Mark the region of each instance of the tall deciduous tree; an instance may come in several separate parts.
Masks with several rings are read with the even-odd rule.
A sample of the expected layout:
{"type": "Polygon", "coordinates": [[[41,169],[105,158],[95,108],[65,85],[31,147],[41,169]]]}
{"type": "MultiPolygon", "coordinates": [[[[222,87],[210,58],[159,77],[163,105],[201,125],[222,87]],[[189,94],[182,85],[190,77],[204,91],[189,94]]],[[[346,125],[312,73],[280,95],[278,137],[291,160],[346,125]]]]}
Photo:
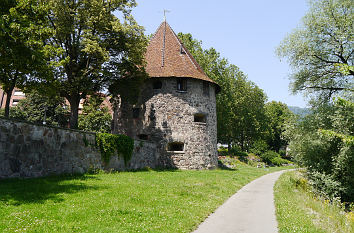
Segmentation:
{"type": "Polygon", "coordinates": [[[54,31],[53,37],[47,41],[49,54],[56,54],[51,59],[51,63],[53,67],[54,78],[48,82],[56,88],[60,95],[66,98],[70,104],[70,128],[77,128],[78,124],[78,109],[80,100],[85,99],[87,95],[97,92],[109,87],[115,81],[142,69],[144,49],[146,45],[147,41],[143,33],[143,28],[138,25],[131,15],[131,9],[136,5],[135,0],[74,0],[70,1],[62,0],[49,0],[50,10],[48,16],[49,25],[53,27],[54,31]],[[120,14],[119,18],[114,15],[114,13],[120,14]],[[53,49],[58,52],[52,53],[53,49]]]}
{"type": "Polygon", "coordinates": [[[266,96],[263,91],[253,83],[248,80],[246,76],[237,66],[230,64],[226,59],[221,57],[219,53],[213,48],[203,50],[201,46],[201,41],[194,39],[191,34],[187,34],[179,33],[178,36],[200,65],[209,77],[221,86],[221,92],[216,96],[218,135],[218,141],[224,143],[238,145],[243,150],[247,149],[254,141],[261,137],[264,130],[265,118],[264,105],[266,100],[266,96]]]}
{"type": "Polygon", "coordinates": [[[287,140],[284,138],[283,133],[285,131],[287,123],[291,121],[295,117],[293,113],[289,110],[286,104],[280,102],[272,101],[265,104],[265,110],[267,119],[268,131],[266,136],[266,140],[271,149],[279,152],[280,148],[287,145],[287,140]]]}
{"type": "Polygon", "coordinates": [[[9,106],[12,93],[15,87],[19,87],[23,88],[26,83],[35,77],[40,76],[47,68],[44,57],[44,48],[43,40],[48,37],[51,31],[43,22],[45,21],[47,6],[44,1],[34,0],[3,0],[0,5],[0,84],[7,95],[5,109],[5,117],[9,117],[9,106]]]}
{"type": "Polygon", "coordinates": [[[302,26],[296,29],[288,36],[283,41],[278,48],[277,52],[280,57],[285,57],[293,68],[293,72],[291,76],[292,82],[292,89],[294,92],[303,91],[314,94],[320,100],[328,101],[332,95],[345,91],[354,93],[354,69],[353,65],[354,57],[354,35],[353,31],[354,27],[354,9],[352,0],[310,0],[310,11],[304,16],[302,26]]]}

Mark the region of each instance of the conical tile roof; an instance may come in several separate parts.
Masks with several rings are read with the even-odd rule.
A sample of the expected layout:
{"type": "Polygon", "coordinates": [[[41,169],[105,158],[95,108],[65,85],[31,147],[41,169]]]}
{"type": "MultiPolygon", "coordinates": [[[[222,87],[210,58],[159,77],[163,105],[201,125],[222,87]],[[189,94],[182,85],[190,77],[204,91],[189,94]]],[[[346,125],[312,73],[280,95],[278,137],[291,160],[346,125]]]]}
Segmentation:
{"type": "Polygon", "coordinates": [[[212,83],[216,83],[208,77],[193,57],[189,52],[183,45],[167,22],[165,21],[161,23],[161,24],[150,41],[149,45],[148,45],[145,57],[147,62],[146,66],[146,70],[150,77],[186,77],[204,80],[212,83]]]}

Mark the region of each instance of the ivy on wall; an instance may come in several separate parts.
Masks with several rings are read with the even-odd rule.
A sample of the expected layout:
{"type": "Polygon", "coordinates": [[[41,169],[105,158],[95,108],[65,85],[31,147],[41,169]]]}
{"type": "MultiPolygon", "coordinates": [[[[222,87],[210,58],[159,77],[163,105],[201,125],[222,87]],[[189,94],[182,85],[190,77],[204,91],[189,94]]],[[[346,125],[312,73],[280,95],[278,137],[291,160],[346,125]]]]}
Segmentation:
{"type": "Polygon", "coordinates": [[[96,144],[99,149],[101,153],[102,159],[105,163],[109,163],[110,159],[110,158],[116,154],[119,156],[123,157],[125,164],[125,166],[130,159],[131,159],[134,147],[134,140],[128,136],[124,135],[118,135],[106,133],[97,133],[96,136],[96,144]]]}

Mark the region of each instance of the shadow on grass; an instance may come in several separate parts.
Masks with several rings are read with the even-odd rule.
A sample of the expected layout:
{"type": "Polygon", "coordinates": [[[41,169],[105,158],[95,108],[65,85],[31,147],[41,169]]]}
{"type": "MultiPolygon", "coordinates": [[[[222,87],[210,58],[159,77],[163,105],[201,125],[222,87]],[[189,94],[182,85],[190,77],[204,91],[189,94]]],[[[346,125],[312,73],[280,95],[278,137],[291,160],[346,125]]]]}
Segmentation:
{"type": "Polygon", "coordinates": [[[55,176],[42,178],[20,179],[12,179],[0,180],[0,202],[5,203],[5,205],[19,205],[33,203],[43,203],[46,201],[50,200],[54,202],[60,202],[65,201],[61,194],[67,194],[81,192],[90,189],[96,190],[103,187],[92,185],[88,185],[82,182],[89,179],[97,179],[96,177],[87,175],[64,175],[62,176],[55,176]]]}
{"type": "Polygon", "coordinates": [[[223,161],[218,160],[218,169],[223,170],[234,171],[238,170],[235,168],[231,168],[227,166],[223,163],[221,162],[223,161]]]}

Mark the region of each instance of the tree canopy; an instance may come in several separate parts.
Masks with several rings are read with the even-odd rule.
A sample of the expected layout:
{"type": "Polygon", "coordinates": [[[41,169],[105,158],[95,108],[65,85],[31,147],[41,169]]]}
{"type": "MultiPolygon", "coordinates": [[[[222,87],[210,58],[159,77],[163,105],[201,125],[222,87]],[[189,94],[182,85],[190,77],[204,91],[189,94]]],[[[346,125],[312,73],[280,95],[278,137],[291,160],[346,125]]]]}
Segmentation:
{"type": "Polygon", "coordinates": [[[68,116],[69,114],[68,107],[65,103],[65,99],[61,97],[55,96],[48,96],[41,94],[36,90],[32,90],[31,92],[26,93],[26,98],[19,101],[19,102],[16,106],[12,108],[10,115],[13,118],[23,120],[34,123],[41,124],[44,122],[48,125],[62,127],[67,127],[68,123],[68,116]]]}
{"type": "Polygon", "coordinates": [[[59,0],[50,0],[48,2],[50,9],[48,13],[48,23],[54,30],[52,37],[47,40],[47,52],[51,55],[50,60],[53,70],[53,77],[44,81],[53,86],[59,92],[60,96],[64,97],[70,102],[70,128],[77,128],[78,124],[78,108],[80,99],[85,99],[88,94],[93,94],[108,87],[113,83],[123,77],[143,69],[143,59],[144,49],[146,45],[146,39],[143,33],[143,28],[136,23],[131,14],[131,10],[136,4],[134,0],[123,1],[117,0],[75,0],[71,1],[59,0]],[[121,18],[116,17],[114,13],[121,14],[121,18]]]}
{"type": "Polygon", "coordinates": [[[44,47],[43,42],[51,32],[43,23],[47,7],[42,1],[34,0],[3,0],[0,6],[0,84],[7,96],[5,110],[5,117],[9,117],[9,106],[12,93],[15,87],[23,88],[29,82],[36,77],[43,75],[47,68],[44,56],[44,47]]]}
{"type": "Polygon", "coordinates": [[[218,141],[224,143],[232,144],[239,147],[243,150],[247,149],[254,141],[261,137],[265,127],[265,116],[264,105],[266,100],[266,96],[262,89],[247,79],[247,76],[235,65],[229,63],[226,59],[221,57],[219,53],[214,48],[206,49],[201,48],[202,42],[193,38],[191,34],[187,34],[179,33],[178,35],[183,43],[203,69],[207,76],[219,84],[221,88],[221,92],[216,96],[218,135],[218,141]]]}
{"type": "Polygon", "coordinates": [[[310,9],[307,14],[303,17],[302,25],[296,29],[284,39],[277,49],[279,57],[287,59],[293,70],[291,75],[292,83],[291,87],[293,92],[303,91],[314,96],[317,100],[326,101],[330,100],[332,96],[344,92],[354,93],[354,68],[353,64],[354,58],[354,42],[353,25],[354,19],[353,4],[353,0],[310,0],[310,9]]]}
{"type": "Polygon", "coordinates": [[[288,123],[292,121],[295,116],[289,109],[286,104],[280,102],[272,101],[265,104],[265,109],[267,120],[268,131],[265,137],[268,145],[273,150],[277,152],[283,147],[285,147],[288,143],[286,139],[284,138],[283,133],[285,130],[288,123]]]}

